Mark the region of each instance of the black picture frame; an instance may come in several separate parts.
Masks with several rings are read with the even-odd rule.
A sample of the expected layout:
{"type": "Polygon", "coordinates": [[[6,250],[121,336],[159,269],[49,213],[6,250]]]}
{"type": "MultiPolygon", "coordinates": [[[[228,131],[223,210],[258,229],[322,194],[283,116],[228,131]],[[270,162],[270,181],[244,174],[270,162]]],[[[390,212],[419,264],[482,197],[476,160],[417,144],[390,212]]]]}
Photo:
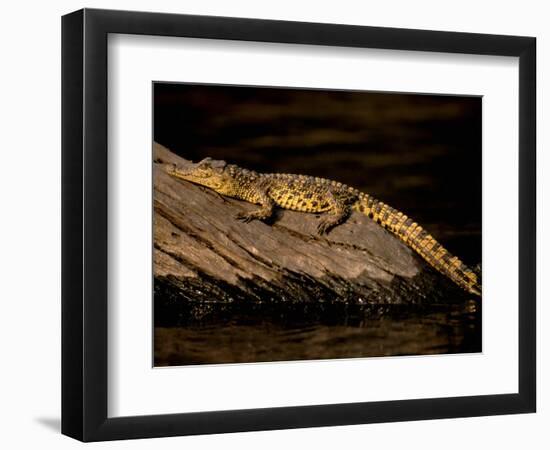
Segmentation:
{"type": "Polygon", "coordinates": [[[356,424],[536,412],[536,296],[535,283],[536,155],[536,38],[526,37],[448,32],[234,18],[84,9],[62,17],[62,433],[83,441],[91,441],[356,424]],[[519,393],[445,398],[320,405],[109,418],[107,414],[108,385],[107,380],[107,112],[107,38],[109,33],[200,38],[436,52],[519,57],[519,319],[519,393]]]}

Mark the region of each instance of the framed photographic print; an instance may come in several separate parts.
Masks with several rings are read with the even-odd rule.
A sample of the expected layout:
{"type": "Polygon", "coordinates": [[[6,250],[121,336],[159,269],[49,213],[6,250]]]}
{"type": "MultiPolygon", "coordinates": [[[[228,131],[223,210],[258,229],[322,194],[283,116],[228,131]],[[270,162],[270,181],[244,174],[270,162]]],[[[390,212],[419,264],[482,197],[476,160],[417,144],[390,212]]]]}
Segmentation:
{"type": "Polygon", "coordinates": [[[523,37],[86,9],[63,17],[63,347],[62,432],[89,441],[535,412],[535,38],[523,37]]]}

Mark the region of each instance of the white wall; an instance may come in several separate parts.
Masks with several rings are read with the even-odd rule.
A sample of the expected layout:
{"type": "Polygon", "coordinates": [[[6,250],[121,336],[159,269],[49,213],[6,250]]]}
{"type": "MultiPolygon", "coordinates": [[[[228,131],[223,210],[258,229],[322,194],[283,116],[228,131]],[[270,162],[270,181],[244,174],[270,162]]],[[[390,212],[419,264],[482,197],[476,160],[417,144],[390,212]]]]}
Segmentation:
{"type": "MultiPolygon", "coordinates": [[[[4,448],[73,448],[80,444],[59,434],[60,400],[60,54],[60,15],[83,7],[152,10],[156,11],[282,19],[536,36],[538,40],[538,149],[550,141],[543,108],[549,104],[550,32],[544,1],[432,1],[356,2],[286,1],[206,0],[185,2],[130,0],[74,2],[60,0],[49,2],[4,2],[0,19],[0,78],[0,140],[2,159],[0,180],[3,211],[0,234],[1,293],[0,338],[2,369],[0,373],[0,442],[4,448]]],[[[539,383],[539,413],[531,415],[462,419],[270,432],[148,440],[98,444],[97,447],[138,448],[181,448],[294,448],[305,445],[327,449],[345,445],[391,448],[453,449],[476,448],[548,448],[550,439],[547,428],[550,418],[550,394],[544,383],[539,383]]],[[[547,277],[539,282],[539,381],[548,376],[550,357],[543,354],[549,341],[550,333],[540,325],[550,320],[549,307],[543,303],[550,286],[547,277]]],[[[548,225],[548,208],[543,208],[543,199],[548,197],[549,182],[542,180],[542,169],[549,170],[550,157],[539,151],[539,230],[548,225]]],[[[548,235],[539,237],[539,275],[548,270],[548,257],[541,254],[550,250],[548,235]]]]}

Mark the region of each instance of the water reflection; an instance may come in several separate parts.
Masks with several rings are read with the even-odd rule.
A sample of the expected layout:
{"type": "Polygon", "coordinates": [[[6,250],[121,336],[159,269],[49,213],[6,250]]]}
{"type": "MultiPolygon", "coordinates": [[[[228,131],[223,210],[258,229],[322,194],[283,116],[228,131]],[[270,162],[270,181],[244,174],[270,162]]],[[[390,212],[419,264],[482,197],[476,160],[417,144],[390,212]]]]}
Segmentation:
{"type": "Polygon", "coordinates": [[[472,301],[467,303],[421,306],[400,305],[396,306],[358,305],[309,305],[285,304],[234,305],[204,304],[179,307],[177,311],[156,309],[155,346],[155,366],[200,364],[235,363],[388,356],[481,352],[481,312],[477,303],[472,301]]]}

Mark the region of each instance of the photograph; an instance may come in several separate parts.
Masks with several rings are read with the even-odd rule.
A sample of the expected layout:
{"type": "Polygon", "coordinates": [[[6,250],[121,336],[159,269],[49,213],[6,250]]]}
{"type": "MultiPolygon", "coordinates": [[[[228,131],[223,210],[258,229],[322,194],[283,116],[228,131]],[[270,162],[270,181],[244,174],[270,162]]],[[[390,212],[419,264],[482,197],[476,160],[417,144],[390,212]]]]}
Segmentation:
{"type": "Polygon", "coordinates": [[[154,367],[466,353],[482,352],[482,245],[482,97],[348,90],[153,82],[153,201],[154,367]]]}

